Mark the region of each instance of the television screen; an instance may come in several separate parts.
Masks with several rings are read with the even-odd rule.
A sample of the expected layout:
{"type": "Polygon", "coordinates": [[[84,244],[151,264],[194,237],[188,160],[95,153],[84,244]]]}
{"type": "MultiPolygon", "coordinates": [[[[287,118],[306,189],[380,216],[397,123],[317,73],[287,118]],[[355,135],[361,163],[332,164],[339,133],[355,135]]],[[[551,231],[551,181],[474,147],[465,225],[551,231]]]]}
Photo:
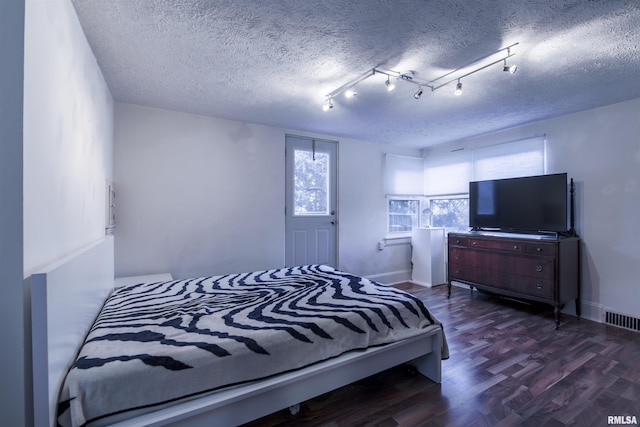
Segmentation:
{"type": "Polygon", "coordinates": [[[567,173],[554,174],[517,178],[469,182],[469,225],[474,229],[498,229],[506,231],[545,232],[564,232],[568,231],[567,222],[567,173]]]}

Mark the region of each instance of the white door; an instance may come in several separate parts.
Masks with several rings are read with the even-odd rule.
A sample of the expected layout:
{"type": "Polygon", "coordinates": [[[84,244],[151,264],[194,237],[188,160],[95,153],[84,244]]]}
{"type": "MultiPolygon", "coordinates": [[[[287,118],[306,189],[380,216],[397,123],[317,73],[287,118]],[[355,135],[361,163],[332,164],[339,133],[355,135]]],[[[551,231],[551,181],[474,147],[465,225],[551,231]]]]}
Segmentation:
{"type": "Polygon", "coordinates": [[[285,263],[287,267],[310,264],[326,264],[337,268],[337,142],[286,135],[286,205],[285,209],[286,223],[285,263]]]}

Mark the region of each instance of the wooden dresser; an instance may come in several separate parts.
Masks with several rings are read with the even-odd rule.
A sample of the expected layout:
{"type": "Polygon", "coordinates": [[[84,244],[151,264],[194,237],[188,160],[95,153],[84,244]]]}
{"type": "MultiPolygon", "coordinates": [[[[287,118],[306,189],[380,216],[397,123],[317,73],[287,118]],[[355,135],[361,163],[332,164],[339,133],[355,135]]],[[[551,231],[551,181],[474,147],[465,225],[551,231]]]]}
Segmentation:
{"type": "Polygon", "coordinates": [[[567,302],[575,300],[576,314],[580,317],[579,288],[579,238],[575,237],[552,239],[542,239],[534,237],[515,237],[473,232],[469,233],[448,233],[448,291],[450,296],[452,281],[464,283],[476,288],[498,294],[522,299],[543,302],[554,306],[556,329],[560,326],[560,308],[567,302]]]}

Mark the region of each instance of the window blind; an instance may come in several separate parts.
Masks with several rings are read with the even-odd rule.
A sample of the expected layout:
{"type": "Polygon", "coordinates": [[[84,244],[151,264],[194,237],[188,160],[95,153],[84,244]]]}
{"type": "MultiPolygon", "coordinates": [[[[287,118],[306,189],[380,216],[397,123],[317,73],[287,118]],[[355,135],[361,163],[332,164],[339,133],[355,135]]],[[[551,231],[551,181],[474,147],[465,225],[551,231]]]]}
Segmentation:
{"type": "Polygon", "coordinates": [[[437,195],[460,194],[468,193],[468,183],[471,179],[472,168],[471,167],[471,151],[463,150],[465,151],[456,151],[441,155],[425,158],[425,194],[433,196],[437,195]]]}
{"type": "Polygon", "coordinates": [[[385,154],[384,171],[384,191],[387,196],[420,196],[424,195],[424,162],[422,157],[413,157],[390,154],[385,154]]]}
{"type": "Polygon", "coordinates": [[[537,175],[545,174],[545,137],[541,136],[484,147],[457,151],[425,158],[425,194],[429,196],[464,194],[468,193],[468,181],[475,181],[537,175]]]}
{"type": "Polygon", "coordinates": [[[472,151],[473,161],[472,181],[520,177],[544,174],[544,137],[536,137],[523,140],[495,145],[478,149],[472,151]]]}

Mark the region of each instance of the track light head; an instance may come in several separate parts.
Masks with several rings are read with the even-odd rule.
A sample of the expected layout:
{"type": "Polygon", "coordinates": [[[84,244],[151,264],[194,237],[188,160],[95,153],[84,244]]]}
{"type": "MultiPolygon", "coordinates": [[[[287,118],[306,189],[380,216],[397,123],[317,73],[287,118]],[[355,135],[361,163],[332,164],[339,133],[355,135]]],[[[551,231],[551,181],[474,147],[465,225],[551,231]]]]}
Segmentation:
{"type": "Polygon", "coordinates": [[[390,91],[394,90],[395,88],[395,84],[390,81],[390,77],[388,75],[385,84],[387,86],[387,90],[390,91]]]}
{"type": "Polygon", "coordinates": [[[323,110],[326,111],[333,108],[332,98],[327,98],[323,106],[323,110]]]}
{"type": "Polygon", "coordinates": [[[517,71],[518,66],[514,64],[510,65],[507,65],[506,58],[504,61],[503,71],[506,72],[513,74],[517,71]]]}
{"type": "Polygon", "coordinates": [[[423,91],[422,87],[419,87],[418,91],[414,94],[414,98],[416,99],[420,99],[421,95],[422,95],[423,91]]]}
{"type": "Polygon", "coordinates": [[[353,89],[347,89],[349,90],[345,91],[345,97],[347,98],[351,98],[357,95],[357,91],[353,89]]]}
{"type": "Polygon", "coordinates": [[[456,86],[456,88],[454,93],[458,96],[462,94],[462,84],[459,80],[456,86]]]}

